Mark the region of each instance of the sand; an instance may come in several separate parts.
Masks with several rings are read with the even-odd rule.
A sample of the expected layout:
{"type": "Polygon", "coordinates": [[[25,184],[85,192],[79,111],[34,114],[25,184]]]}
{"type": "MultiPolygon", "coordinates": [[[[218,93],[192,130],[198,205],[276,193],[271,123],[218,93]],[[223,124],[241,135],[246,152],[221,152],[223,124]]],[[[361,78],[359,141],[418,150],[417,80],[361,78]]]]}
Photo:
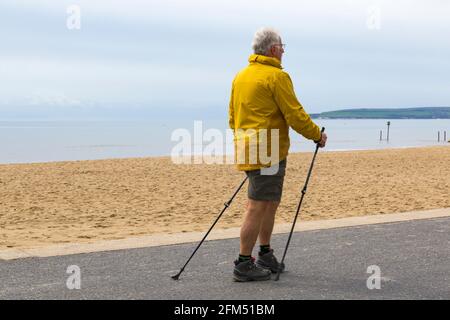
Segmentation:
{"type": "MultiPolygon", "coordinates": [[[[244,176],[231,165],[174,165],[169,157],[141,158],[0,165],[0,250],[8,248],[29,248],[58,243],[81,242],[92,242],[102,239],[119,239],[134,236],[207,230],[241,181],[244,176]]],[[[450,146],[438,147],[339,152],[319,152],[302,209],[300,220],[315,220],[450,207],[450,146]]],[[[311,160],[312,153],[289,154],[283,197],[277,216],[276,223],[291,223],[311,160]]],[[[246,185],[219,222],[215,228],[239,227],[245,210],[246,185]]]]}

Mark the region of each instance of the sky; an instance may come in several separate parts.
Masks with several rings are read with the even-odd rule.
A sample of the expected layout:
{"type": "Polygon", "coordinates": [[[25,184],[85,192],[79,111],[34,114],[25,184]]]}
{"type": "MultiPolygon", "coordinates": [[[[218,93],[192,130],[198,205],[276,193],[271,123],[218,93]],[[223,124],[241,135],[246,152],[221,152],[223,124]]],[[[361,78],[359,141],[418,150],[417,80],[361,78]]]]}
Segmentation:
{"type": "Polygon", "coordinates": [[[365,1],[336,0],[300,1],[251,1],[216,0],[212,1],[70,0],[1,0],[0,5],[0,119],[23,119],[146,118],[194,117],[215,118],[226,117],[232,80],[236,73],[247,65],[254,33],[259,27],[268,26],[278,29],[286,46],[283,62],[284,70],[290,74],[299,100],[308,112],[313,113],[346,108],[368,108],[450,106],[450,1],[365,1]],[[79,29],[73,27],[74,12],[70,8],[74,5],[79,9],[79,29]]]}

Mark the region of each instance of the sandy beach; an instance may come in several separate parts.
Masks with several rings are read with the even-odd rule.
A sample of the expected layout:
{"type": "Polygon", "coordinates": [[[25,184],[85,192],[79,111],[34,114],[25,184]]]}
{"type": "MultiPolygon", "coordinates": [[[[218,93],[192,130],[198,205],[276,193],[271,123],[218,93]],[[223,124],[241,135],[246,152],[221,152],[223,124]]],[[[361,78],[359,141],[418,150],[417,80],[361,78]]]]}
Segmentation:
{"type": "MultiPolygon", "coordinates": [[[[58,243],[81,242],[92,242],[101,239],[119,239],[133,236],[194,231],[206,231],[244,177],[243,173],[236,171],[232,165],[174,165],[169,157],[143,158],[0,165],[0,249],[13,248],[27,248],[58,243]]],[[[439,147],[337,152],[319,152],[302,209],[300,220],[315,220],[450,207],[450,146],[439,147]]],[[[291,223],[313,153],[298,153],[289,155],[283,196],[276,223],[291,223]]],[[[215,228],[239,227],[245,211],[246,185],[215,228]]]]}

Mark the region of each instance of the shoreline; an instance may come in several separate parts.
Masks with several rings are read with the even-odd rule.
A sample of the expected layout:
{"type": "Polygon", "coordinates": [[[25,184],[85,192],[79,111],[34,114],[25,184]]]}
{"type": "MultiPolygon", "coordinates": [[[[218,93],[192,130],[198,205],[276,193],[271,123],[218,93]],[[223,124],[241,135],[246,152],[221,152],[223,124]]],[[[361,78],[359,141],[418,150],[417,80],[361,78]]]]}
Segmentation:
{"type": "MultiPolygon", "coordinates": [[[[101,158],[97,159],[87,159],[65,160],[38,161],[36,162],[14,162],[4,163],[0,162],[0,166],[17,165],[28,165],[51,164],[60,164],[75,162],[85,162],[100,161],[123,160],[146,159],[169,159],[172,157],[169,155],[161,155],[157,156],[128,157],[101,158]]],[[[333,149],[327,150],[326,148],[318,150],[322,153],[327,153],[334,152],[338,153],[345,152],[359,152],[374,151],[393,150],[416,149],[436,148],[445,147],[450,147],[450,139],[447,144],[442,142],[440,145],[428,145],[424,146],[420,145],[412,146],[402,146],[388,147],[369,149],[333,149]]],[[[315,151],[312,148],[311,151],[307,151],[289,152],[289,155],[300,154],[307,154],[315,151]]],[[[224,163],[224,165],[230,165],[228,164],[224,163]]],[[[191,157],[195,157],[192,154],[191,157]]]]}

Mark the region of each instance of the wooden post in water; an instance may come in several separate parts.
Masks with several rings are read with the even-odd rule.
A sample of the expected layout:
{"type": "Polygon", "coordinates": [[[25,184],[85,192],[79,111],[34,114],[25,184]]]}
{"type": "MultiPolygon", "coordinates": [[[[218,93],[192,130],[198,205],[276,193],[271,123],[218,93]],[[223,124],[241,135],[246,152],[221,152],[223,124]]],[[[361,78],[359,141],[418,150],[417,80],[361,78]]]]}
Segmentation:
{"type": "Polygon", "coordinates": [[[382,141],[382,130],[380,130],[380,141],[382,141]]]}
{"type": "Polygon", "coordinates": [[[389,135],[390,121],[388,121],[387,124],[387,141],[389,141],[389,135]]]}
{"type": "Polygon", "coordinates": [[[440,131],[438,131],[438,142],[440,142],[440,131]]]}

